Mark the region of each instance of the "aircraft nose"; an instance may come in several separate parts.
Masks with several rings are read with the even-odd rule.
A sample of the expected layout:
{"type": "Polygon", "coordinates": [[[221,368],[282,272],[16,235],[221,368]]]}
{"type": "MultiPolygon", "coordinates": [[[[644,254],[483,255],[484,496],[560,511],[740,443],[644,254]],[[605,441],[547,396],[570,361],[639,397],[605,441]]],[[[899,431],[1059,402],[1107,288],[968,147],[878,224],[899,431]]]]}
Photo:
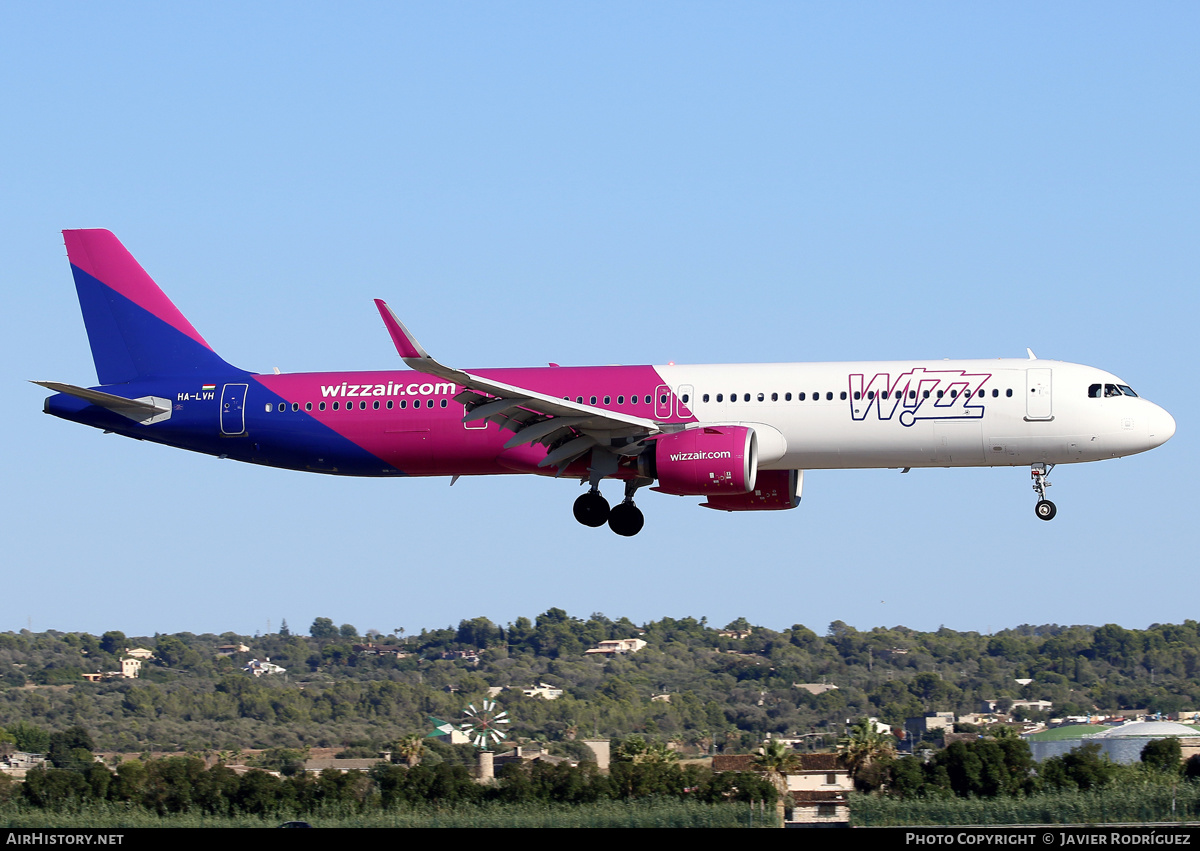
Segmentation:
{"type": "Polygon", "coordinates": [[[1148,435],[1153,446],[1160,446],[1174,435],[1176,428],[1176,423],[1173,417],[1161,407],[1156,406],[1149,419],[1148,435]]]}

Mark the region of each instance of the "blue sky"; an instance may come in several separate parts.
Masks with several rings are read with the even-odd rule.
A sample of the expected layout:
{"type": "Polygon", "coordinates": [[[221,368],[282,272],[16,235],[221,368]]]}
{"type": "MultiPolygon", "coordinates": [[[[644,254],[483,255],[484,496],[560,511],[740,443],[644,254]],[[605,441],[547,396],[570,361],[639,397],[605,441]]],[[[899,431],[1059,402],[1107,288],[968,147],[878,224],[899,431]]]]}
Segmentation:
{"type": "Polygon", "coordinates": [[[1181,379],[1196,357],[1200,122],[1195,3],[797,4],[672,3],[9,4],[0,15],[3,122],[0,126],[0,245],[8,301],[2,315],[5,484],[3,629],[254,632],[308,626],[314,617],[409,633],[483,615],[501,624],[557,606],[579,616],[747,618],[766,627],[850,625],[991,631],[1023,623],[1119,623],[1130,628],[1194,618],[1195,398],[1181,379]],[[96,380],[59,232],[68,226],[112,229],[224,358],[252,371],[400,368],[371,300],[385,297],[435,357],[463,367],[612,363],[717,362],[1023,356],[1025,352],[1107,368],[1176,416],[1176,438],[1151,454],[1054,471],[1055,522],[1037,521],[1027,469],[810,472],[799,510],[738,516],[707,511],[692,500],[645,493],[646,530],[634,540],[578,526],[569,515],[577,484],[517,477],[360,482],[256,468],[114,437],[42,415],[40,378],[88,384],[96,380]]]}

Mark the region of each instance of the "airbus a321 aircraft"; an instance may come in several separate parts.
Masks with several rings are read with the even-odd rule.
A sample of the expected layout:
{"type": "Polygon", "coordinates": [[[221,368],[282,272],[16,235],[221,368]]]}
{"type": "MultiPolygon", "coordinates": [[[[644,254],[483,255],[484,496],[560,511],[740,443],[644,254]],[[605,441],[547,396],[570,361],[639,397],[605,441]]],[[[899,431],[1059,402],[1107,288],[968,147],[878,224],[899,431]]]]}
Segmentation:
{"type": "Polygon", "coordinates": [[[1137,395],[1126,382],[1097,368],[1055,361],[1030,359],[523,368],[460,370],[443,365],[428,354],[382,300],[375,303],[408,371],[260,375],[239,369],[221,359],[115,237],[107,230],[66,230],[65,241],[99,380],[95,388],[38,380],[57,394],[45,399],[44,412],[125,436],[251,463],[311,472],[357,476],[462,476],[519,473],[577,478],[591,487],[574,504],[575,519],[592,528],[607,524],[620,536],[636,535],[645,522],[633,496],[643,486],[671,495],[705,497],[704,507],[729,511],[787,510],[800,502],[804,469],[1030,466],[1038,518],[1051,520],[1057,509],[1046,497],[1047,478],[1054,465],[1122,457],[1158,447],[1175,433],[1175,421],[1165,410],[1137,395]],[[598,487],[608,478],[624,485],[624,500],[611,509],[598,487]]]}

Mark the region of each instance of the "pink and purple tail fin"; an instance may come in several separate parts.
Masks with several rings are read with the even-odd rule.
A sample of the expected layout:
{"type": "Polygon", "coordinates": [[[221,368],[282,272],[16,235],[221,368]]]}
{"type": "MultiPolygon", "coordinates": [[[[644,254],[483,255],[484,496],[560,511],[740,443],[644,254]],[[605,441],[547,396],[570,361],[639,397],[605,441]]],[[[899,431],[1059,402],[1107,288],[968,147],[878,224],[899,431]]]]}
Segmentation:
{"type": "Polygon", "coordinates": [[[244,373],[221,359],[111,232],[102,229],[64,230],[64,238],[99,380],[102,385],[118,384],[145,378],[200,375],[211,376],[244,373]]]}

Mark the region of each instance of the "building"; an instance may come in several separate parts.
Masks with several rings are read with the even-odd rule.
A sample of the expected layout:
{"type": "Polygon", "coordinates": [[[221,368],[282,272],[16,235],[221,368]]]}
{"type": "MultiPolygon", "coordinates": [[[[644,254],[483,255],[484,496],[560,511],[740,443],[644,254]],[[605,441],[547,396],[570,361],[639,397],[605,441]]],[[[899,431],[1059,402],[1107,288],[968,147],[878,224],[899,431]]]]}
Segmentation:
{"type": "Polygon", "coordinates": [[[286,669],[270,662],[269,659],[261,661],[253,658],[242,670],[250,673],[257,677],[268,675],[272,675],[285,673],[286,669]]]}
{"type": "Polygon", "coordinates": [[[600,641],[595,648],[588,649],[584,654],[600,654],[611,655],[637,652],[647,646],[647,642],[638,638],[628,638],[624,639],[600,641]]]}
{"type": "Polygon", "coordinates": [[[539,697],[543,699],[550,700],[556,699],[563,696],[563,690],[540,681],[537,686],[526,689],[522,689],[522,693],[526,696],[531,697],[539,697]]]}
{"type": "Polygon", "coordinates": [[[813,695],[818,695],[831,690],[837,690],[838,686],[830,684],[820,683],[793,683],[791,687],[804,690],[813,695]]]}
{"type": "MultiPolygon", "coordinates": [[[[785,776],[790,808],[784,827],[849,827],[848,793],[854,789],[848,770],[837,754],[798,754],[798,767],[785,776]]],[[[753,754],[736,754],[714,756],[712,766],[714,771],[756,771],[753,754]]]]}
{"type": "Polygon", "coordinates": [[[1027,737],[1034,760],[1041,761],[1054,756],[1061,756],[1084,744],[1093,743],[1100,745],[1102,751],[1113,763],[1132,764],[1140,761],[1142,750],[1150,741],[1177,736],[1180,742],[1183,759],[1200,752],[1200,731],[1187,725],[1164,721],[1132,721],[1095,733],[1086,734],[1081,731],[1079,736],[1054,740],[1040,740],[1035,737],[1027,737]]]}
{"type": "Polygon", "coordinates": [[[906,719],[904,727],[906,734],[912,742],[919,742],[926,732],[937,730],[952,731],[955,720],[954,712],[930,712],[920,716],[906,719]]]}
{"type": "Polygon", "coordinates": [[[785,824],[789,827],[848,827],[850,818],[847,794],[853,790],[853,782],[847,769],[836,754],[806,754],[800,756],[800,768],[787,776],[788,790],[793,804],[791,816],[785,824]]]}

